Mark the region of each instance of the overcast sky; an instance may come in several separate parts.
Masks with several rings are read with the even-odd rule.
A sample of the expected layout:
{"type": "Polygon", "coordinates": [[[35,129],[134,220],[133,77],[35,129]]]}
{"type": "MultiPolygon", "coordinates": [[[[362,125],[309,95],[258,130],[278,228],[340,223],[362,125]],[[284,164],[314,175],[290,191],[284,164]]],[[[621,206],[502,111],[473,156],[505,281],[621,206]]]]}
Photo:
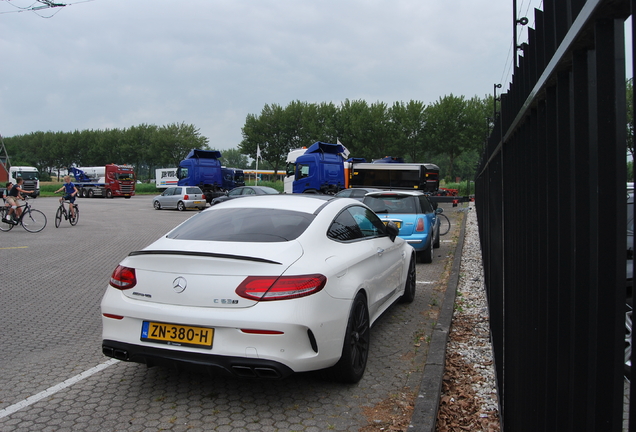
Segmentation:
{"type": "MultiPolygon", "coordinates": [[[[493,92],[493,84],[502,83],[507,90],[512,64],[512,0],[177,0],[117,0],[69,1],[66,7],[16,13],[16,6],[27,7],[35,0],[0,0],[0,60],[2,64],[0,95],[0,135],[7,137],[39,131],[70,131],[88,129],[126,128],[144,123],[160,126],[175,123],[194,124],[216,150],[236,148],[241,140],[241,129],[248,114],[259,114],[266,103],[285,106],[295,100],[312,103],[365,99],[368,103],[418,100],[429,104],[448,94],[483,97],[493,92]]],[[[532,8],[541,6],[541,0],[517,0],[519,11],[534,23],[532,8]]]]}

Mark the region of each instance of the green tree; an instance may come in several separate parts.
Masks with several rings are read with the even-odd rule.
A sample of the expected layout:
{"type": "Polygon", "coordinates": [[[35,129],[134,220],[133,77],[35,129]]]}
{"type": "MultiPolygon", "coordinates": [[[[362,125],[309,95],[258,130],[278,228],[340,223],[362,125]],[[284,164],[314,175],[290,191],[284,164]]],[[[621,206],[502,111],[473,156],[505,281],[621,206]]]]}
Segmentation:
{"type": "Polygon", "coordinates": [[[297,125],[295,107],[286,112],[280,105],[272,104],[264,107],[259,116],[248,114],[242,133],[243,139],[238,147],[241,153],[256,159],[257,148],[260,150],[261,158],[269,164],[276,173],[284,167],[287,153],[299,140],[297,131],[293,125],[297,125]]]}
{"type": "Polygon", "coordinates": [[[196,149],[210,150],[208,143],[208,138],[201,135],[199,129],[192,125],[174,123],[159,128],[156,136],[155,145],[151,147],[158,152],[160,161],[167,166],[172,166],[177,167],[182,159],[183,160],[191,150],[196,149]]]}
{"type": "Polygon", "coordinates": [[[467,100],[463,96],[457,97],[451,94],[440,98],[437,102],[427,107],[427,115],[428,119],[427,128],[429,141],[431,149],[434,153],[447,156],[449,160],[449,168],[445,176],[453,180],[454,174],[454,167],[456,159],[466,151],[479,149],[483,145],[486,113],[486,107],[483,101],[477,97],[467,100]]]}
{"type": "Polygon", "coordinates": [[[395,153],[391,156],[402,157],[412,162],[418,162],[422,160],[426,145],[426,105],[422,102],[412,100],[406,104],[402,102],[395,102],[389,111],[390,119],[393,124],[394,136],[394,140],[393,147],[395,153]]]}
{"type": "Polygon", "coordinates": [[[222,164],[228,167],[239,168],[247,168],[249,164],[248,156],[242,154],[238,149],[230,149],[222,151],[222,159],[221,157],[222,164]]]}

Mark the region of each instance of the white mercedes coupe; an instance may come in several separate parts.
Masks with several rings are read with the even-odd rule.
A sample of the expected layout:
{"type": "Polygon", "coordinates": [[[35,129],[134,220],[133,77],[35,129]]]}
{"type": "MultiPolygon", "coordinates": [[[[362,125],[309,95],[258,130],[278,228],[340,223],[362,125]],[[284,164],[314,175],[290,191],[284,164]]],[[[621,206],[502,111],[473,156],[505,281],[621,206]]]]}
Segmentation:
{"type": "Polygon", "coordinates": [[[328,378],[347,383],[357,383],[364,375],[370,346],[370,330],[376,319],[396,301],[413,302],[416,286],[415,250],[397,235],[399,229],[392,223],[384,224],[373,211],[357,200],[316,195],[284,194],[248,197],[219,204],[195,215],[144,249],[131,252],[114,270],[101,304],[103,331],[102,351],[108,357],[149,365],[195,365],[224,370],[241,377],[282,378],[296,372],[324,370],[328,378]]]}

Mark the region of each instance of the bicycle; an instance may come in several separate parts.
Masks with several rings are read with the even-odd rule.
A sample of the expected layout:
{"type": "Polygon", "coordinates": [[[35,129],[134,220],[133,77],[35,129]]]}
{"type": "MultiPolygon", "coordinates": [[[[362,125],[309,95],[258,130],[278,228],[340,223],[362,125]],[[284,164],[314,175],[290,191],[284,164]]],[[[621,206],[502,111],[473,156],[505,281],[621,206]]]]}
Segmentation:
{"type": "Polygon", "coordinates": [[[32,208],[28,201],[28,196],[25,196],[25,204],[19,206],[17,207],[22,209],[21,215],[17,219],[14,211],[14,220],[8,223],[5,219],[10,209],[11,208],[5,205],[0,210],[0,231],[9,231],[16,225],[21,224],[26,231],[34,233],[42,231],[45,227],[47,223],[47,219],[44,213],[38,210],[32,208]]]}
{"type": "Polygon", "coordinates": [[[442,213],[438,213],[437,216],[438,217],[440,222],[439,229],[440,236],[446,235],[450,230],[451,226],[450,221],[448,217],[442,213]]]}
{"type": "Polygon", "coordinates": [[[69,220],[71,226],[75,226],[78,223],[80,214],[79,213],[79,209],[77,204],[71,203],[67,200],[61,201],[56,213],[55,220],[55,227],[57,228],[60,226],[62,219],[69,220]],[[67,203],[74,206],[74,216],[71,216],[70,211],[71,210],[67,211],[65,205],[63,204],[67,203]]]}

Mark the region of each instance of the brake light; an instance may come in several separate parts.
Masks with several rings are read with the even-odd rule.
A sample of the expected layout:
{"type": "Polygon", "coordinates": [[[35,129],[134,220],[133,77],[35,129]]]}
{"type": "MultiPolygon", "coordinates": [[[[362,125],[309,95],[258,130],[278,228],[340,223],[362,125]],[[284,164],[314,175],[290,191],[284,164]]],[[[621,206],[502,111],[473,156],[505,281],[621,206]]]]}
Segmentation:
{"type": "Polygon", "coordinates": [[[136,284],[136,278],[135,269],[119,265],[118,265],[111,275],[110,281],[110,285],[115,288],[122,290],[132,289],[136,284]]]}
{"type": "Polygon", "coordinates": [[[324,275],[318,274],[311,275],[291,276],[282,276],[278,277],[270,276],[249,276],[238,286],[235,292],[241,297],[252,300],[261,301],[287,300],[311,295],[316,293],[323,289],[326,283],[327,279],[324,275]]]}
{"type": "Polygon", "coordinates": [[[184,200],[189,200],[189,196],[187,194],[185,195],[184,196],[184,200]]]}
{"type": "Polygon", "coordinates": [[[418,218],[416,227],[416,231],[419,232],[424,231],[424,219],[422,218],[418,218]]]}

